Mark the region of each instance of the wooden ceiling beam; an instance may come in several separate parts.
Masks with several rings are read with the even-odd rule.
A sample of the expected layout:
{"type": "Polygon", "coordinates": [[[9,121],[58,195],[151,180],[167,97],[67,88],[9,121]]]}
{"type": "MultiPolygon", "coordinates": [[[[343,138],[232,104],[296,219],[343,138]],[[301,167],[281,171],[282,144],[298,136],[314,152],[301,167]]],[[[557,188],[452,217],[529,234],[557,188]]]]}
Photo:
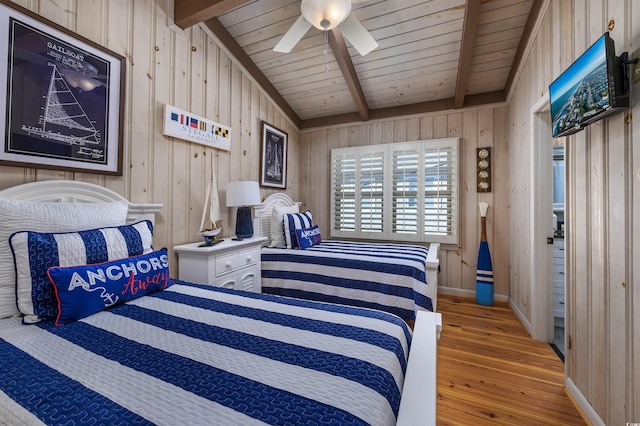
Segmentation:
{"type": "Polygon", "coordinates": [[[506,93],[503,89],[498,91],[482,93],[471,95],[466,96],[465,99],[464,107],[472,107],[491,104],[500,103],[506,102],[506,93]]]}
{"type": "Polygon", "coordinates": [[[370,111],[363,91],[343,37],[339,30],[333,29],[328,34],[328,39],[330,46],[354,101],[361,120],[365,121],[369,120],[370,111]]]}
{"type": "Polygon", "coordinates": [[[467,0],[466,2],[460,54],[459,58],[458,71],[454,99],[454,107],[457,109],[464,106],[466,92],[468,81],[470,74],[471,63],[476,37],[476,30],[480,12],[481,2],[477,0],[467,0]]]}
{"type": "Polygon", "coordinates": [[[300,118],[268,79],[217,18],[214,17],[206,21],[205,24],[216,36],[257,82],[299,129],[301,124],[300,118]]]}
{"type": "MultiPolygon", "coordinates": [[[[406,105],[375,109],[370,111],[370,119],[384,119],[419,114],[449,110],[454,109],[454,98],[437,100],[406,105]]],[[[347,113],[338,115],[302,120],[299,130],[350,123],[360,122],[358,113],[347,113]]],[[[466,96],[464,107],[471,107],[498,103],[502,103],[506,101],[506,94],[504,90],[499,91],[466,96]]]]}
{"type": "Polygon", "coordinates": [[[174,23],[183,29],[187,28],[215,17],[248,2],[248,0],[175,0],[174,9],[174,23]]]}

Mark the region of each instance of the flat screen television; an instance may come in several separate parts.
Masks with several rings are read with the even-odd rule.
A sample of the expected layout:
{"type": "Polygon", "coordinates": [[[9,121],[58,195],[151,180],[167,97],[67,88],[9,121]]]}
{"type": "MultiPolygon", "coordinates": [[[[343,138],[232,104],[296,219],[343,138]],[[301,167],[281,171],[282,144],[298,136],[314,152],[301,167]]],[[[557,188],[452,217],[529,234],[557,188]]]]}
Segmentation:
{"type": "Polygon", "coordinates": [[[616,56],[614,42],[607,32],[585,51],[580,57],[549,86],[553,137],[560,137],[578,132],[588,125],[605,117],[627,108],[629,104],[628,89],[626,85],[620,58],[616,56]]]}

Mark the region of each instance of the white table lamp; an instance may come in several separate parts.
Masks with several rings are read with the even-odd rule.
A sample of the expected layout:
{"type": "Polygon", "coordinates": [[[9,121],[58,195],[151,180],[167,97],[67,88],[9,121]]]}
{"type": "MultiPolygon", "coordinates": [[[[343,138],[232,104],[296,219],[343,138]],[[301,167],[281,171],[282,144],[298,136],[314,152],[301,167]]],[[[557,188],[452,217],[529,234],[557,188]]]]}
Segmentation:
{"type": "Polygon", "coordinates": [[[251,238],[253,235],[253,227],[250,206],[261,204],[261,199],[259,185],[258,181],[236,181],[227,183],[226,196],[226,207],[238,207],[237,211],[236,226],[236,236],[238,239],[251,238]]]}

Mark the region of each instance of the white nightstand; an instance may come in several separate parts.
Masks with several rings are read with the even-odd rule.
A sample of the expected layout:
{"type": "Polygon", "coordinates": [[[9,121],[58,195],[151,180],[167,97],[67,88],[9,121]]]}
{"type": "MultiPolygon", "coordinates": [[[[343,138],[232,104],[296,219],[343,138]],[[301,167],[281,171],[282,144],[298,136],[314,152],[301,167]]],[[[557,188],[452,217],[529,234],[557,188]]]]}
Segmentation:
{"type": "Polygon", "coordinates": [[[241,290],[257,292],[261,292],[261,269],[260,248],[262,243],[266,241],[266,237],[255,237],[239,241],[235,241],[230,238],[225,238],[222,242],[210,247],[198,247],[202,242],[180,245],[173,248],[178,255],[178,264],[179,272],[178,279],[185,281],[241,290]]]}

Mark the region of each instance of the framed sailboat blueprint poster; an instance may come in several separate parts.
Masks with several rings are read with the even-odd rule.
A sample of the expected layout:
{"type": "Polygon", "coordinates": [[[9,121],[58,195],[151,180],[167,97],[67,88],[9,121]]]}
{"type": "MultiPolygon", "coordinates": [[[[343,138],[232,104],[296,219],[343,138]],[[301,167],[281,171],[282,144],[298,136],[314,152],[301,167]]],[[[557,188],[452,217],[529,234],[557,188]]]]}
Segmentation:
{"type": "Polygon", "coordinates": [[[124,58],[101,46],[6,0],[0,1],[0,57],[8,58],[6,65],[0,62],[0,132],[3,142],[0,151],[0,164],[13,166],[52,169],[116,175],[122,175],[124,97],[124,58]]]}
{"type": "Polygon", "coordinates": [[[263,121],[262,126],[261,172],[261,185],[269,187],[286,188],[287,154],[288,134],[270,125],[263,121]]]}

